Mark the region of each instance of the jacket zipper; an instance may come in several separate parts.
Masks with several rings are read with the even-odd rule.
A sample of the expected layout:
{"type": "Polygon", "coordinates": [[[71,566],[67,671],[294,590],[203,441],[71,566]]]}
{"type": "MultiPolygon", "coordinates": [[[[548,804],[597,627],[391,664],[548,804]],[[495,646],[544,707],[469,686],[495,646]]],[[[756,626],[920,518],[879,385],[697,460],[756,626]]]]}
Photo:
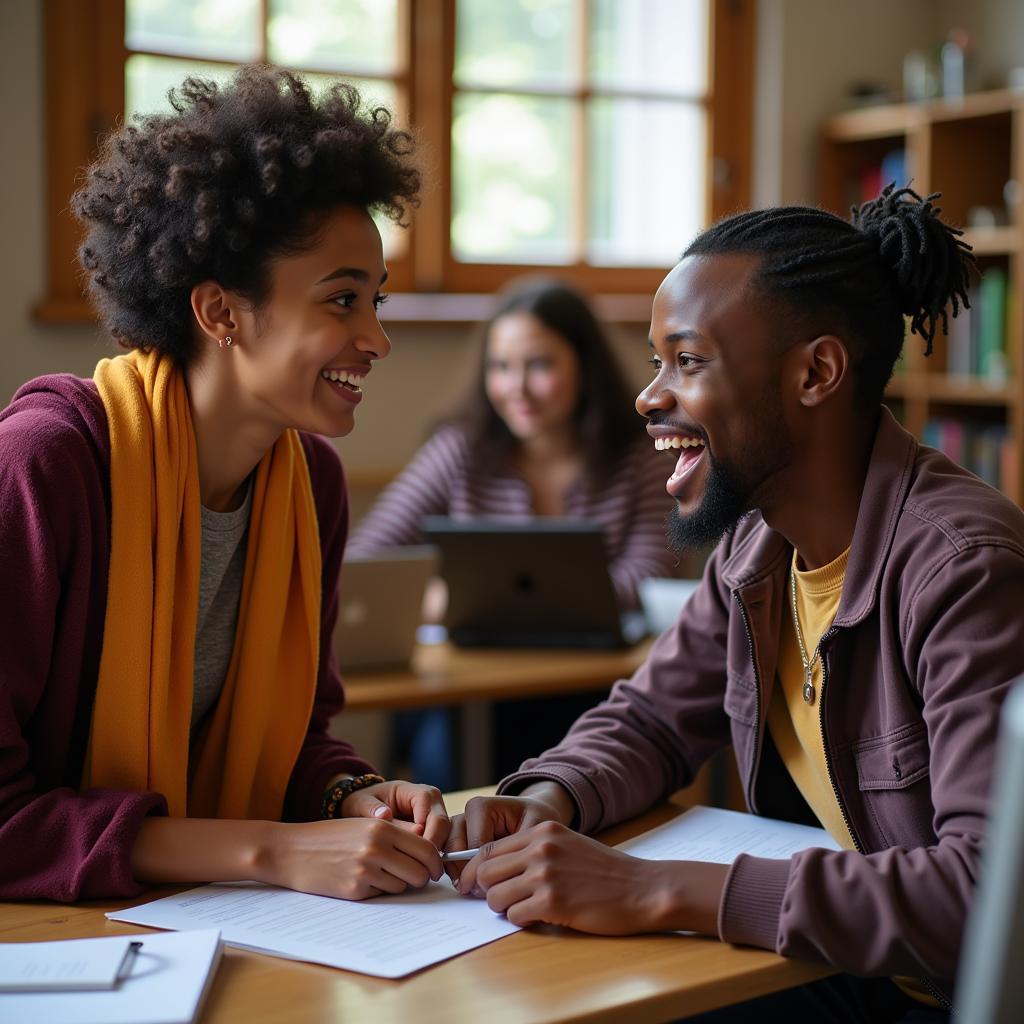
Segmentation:
{"type": "Polygon", "coordinates": [[[754,643],[752,631],[750,627],[747,611],[739,594],[739,589],[731,591],[733,596],[739,608],[746,633],[751,661],[754,669],[755,689],[755,715],[756,719],[753,756],[750,780],[747,793],[748,806],[752,808],[755,806],[753,799],[758,771],[761,739],[761,700],[759,671],[754,649],[754,643]]]}
{"type": "MultiPolygon", "coordinates": [[[[853,841],[856,851],[864,855],[865,850],[854,831],[850,820],[836,784],[832,759],[828,742],[824,714],[825,693],[827,688],[826,654],[822,650],[821,663],[822,681],[821,692],[818,703],[819,713],[819,729],[822,737],[826,768],[828,779],[848,833],[853,841]]],[[[830,627],[818,642],[819,648],[837,632],[836,627],[830,627]]]]}
{"type": "MultiPolygon", "coordinates": [[[[825,694],[827,690],[827,655],[822,651],[821,661],[822,683],[819,701],[819,726],[821,733],[827,773],[832,790],[844,822],[857,852],[864,855],[865,851],[855,832],[836,784],[829,744],[828,745],[824,713],[825,694]]],[[[948,997],[926,977],[918,978],[924,986],[945,1010],[952,1012],[952,1004],[948,997]]],[[[819,641],[819,646],[833,636],[838,630],[834,627],[830,627],[819,641]]]]}

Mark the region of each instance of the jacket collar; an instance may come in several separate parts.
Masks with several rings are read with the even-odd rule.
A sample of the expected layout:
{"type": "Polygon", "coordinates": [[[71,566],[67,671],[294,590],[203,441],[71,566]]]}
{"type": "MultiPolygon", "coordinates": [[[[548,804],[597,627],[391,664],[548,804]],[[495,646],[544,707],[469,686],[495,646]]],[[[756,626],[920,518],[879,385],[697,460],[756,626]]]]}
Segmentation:
{"type": "MultiPolygon", "coordinates": [[[[841,601],[834,624],[841,627],[854,626],[870,614],[876,602],[880,578],[894,540],[899,517],[911,483],[918,446],[916,439],[898,423],[887,408],[882,406],[857,517],[841,601]]],[[[792,550],[785,538],[760,520],[760,513],[750,514],[758,520],[749,531],[738,527],[743,536],[722,566],[721,579],[732,589],[740,589],[772,575],[785,576],[792,550]]]]}

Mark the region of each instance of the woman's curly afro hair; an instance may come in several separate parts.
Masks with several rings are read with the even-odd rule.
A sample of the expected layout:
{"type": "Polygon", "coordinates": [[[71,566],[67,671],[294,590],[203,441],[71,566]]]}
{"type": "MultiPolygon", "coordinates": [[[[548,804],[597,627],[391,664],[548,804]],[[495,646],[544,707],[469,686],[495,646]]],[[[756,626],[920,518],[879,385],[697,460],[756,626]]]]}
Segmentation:
{"type": "Polygon", "coordinates": [[[82,187],[72,196],[72,209],[87,230],[78,255],[88,277],[91,295],[109,332],[125,347],[156,348],[186,362],[194,350],[190,293],[195,284],[211,279],[236,292],[257,308],[268,292],[268,263],[275,257],[302,250],[315,236],[320,213],[346,204],[382,212],[401,224],[409,206],[415,206],[421,178],[411,161],[413,138],[408,132],[392,129],[390,112],[383,108],[363,109],[358,89],[340,82],[316,98],[304,80],[285,70],[245,65],[227,86],[191,77],[169,95],[173,113],[144,116],[108,136],[82,187]]]}

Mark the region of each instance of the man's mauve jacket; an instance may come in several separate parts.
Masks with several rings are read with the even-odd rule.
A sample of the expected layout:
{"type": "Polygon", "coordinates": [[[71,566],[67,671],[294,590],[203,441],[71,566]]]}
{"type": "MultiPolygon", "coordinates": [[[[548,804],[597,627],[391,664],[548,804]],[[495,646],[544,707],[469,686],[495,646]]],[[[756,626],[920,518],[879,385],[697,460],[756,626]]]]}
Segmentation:
{"type": "MultiPolygon", "coordinates": [[[[859,851],[806,850],[784,861],[741,855],[730,868],[719,912],[719,936],[867,975],[917,975],[927,977],[949,998],[966,916],[975,891],[993,774],[999,710],[1010,682],[1024,671],[1024,514],[1005,497],[913,438],[883,409],[868,471],[838,613],[822,644],[825,678],[819,708],[832,784],[859,851]]],[[[691,781],[703,760],[731,741],[751,811],[808,822],[809,810],[785,771],[765,728],[793,549],[756,514],[747,517],[719,546],[677,624],[657,640],[646,663],[576,724],[562,743],[502,782],[500,792],[515,792],[537,777],[559,780],[575,798],[581,832],[596,831],[638,813],[691,781]]],[[[814,515],[815,492],[805,494],[808,514],[814,515]]]]}
{"type": "MultiPolygon", "coordinates": [[[[102,646],[110,548],[109,435],[104,407],[92,382],[58,374],[27,383],[0,414],[0,899],[46,898],[56,900],[133,896],[144,889],[131,875],[130,852],[145,815],[167,813],[162,794],[98,789],[78,793],[102,646]]],[[[318,819],[322,792],[333,773],[372,770],[348,745],[327,735],[327,718],[341,707],[342,690],[331,652],[332,627],[337,614],[337,582],[347,526],[347,501],[340,463],[329,442],[302,434],[318,516],[323,563],[319,674],[310,726],[289,783],[283,812],[286,820],[318,819]]]]}

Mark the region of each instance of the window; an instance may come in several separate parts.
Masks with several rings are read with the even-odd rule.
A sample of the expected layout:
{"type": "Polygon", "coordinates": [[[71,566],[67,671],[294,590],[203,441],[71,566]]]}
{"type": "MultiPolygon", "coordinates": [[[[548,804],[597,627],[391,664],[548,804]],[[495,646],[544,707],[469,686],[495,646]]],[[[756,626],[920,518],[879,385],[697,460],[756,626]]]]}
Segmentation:
{"type": "Polygon", "coordinates": [[[451,255],[457,262],[664,266],[674,261],[682,240],[695,234],[705,220],[707,0],[646,0],[627,4],[606,0],[519,0],[497,4],[487,0],[462,0],[457,4],[453,85],[451,255]]]}
{"type": "Polygon", "coordinates": [[[395,111],[397,123],[417,126],[431,182],[409,233],[383,226],[393,291],[488,292],[528,267],[551,268],[597,292],[650,294],[689,237],[713,217],[745,204],[748,191],[753,0],[75,0],[47,0],[50,251],[48,297],[37,310],[42,320],[86,320],[74,259],[78,232],[66,208],[78,172],[91,158],[97,135],[126,116],[165,106],[167,89],[191,72],[220,79],[243,61],[267,61],[299,70],[319,88],[341,75],[395,111]]]}
{"type": "MultiPolygon", "coordinates": [[[[408,63],[401,30],[399,0],[125,0],[124,116],[167,108],[167,92],[190,74],[227,81],[234,67],[243,62],[271,63],[299,70],[315,89],[323,89],[340,77],[358,86],[368,101],[381,103],[396,112],[397,120],[408,122],[408,63]]],[[[379,222],[393,279],[408,284],[403,260],[407,255],[407,234],[382,217],[379,222]]]]}

